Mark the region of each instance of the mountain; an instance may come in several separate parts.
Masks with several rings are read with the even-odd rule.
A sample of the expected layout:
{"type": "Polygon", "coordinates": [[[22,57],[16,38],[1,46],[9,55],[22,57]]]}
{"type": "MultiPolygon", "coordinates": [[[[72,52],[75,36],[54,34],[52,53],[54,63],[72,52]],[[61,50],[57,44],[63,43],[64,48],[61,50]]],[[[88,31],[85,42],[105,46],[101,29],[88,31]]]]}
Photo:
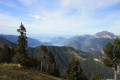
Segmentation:
{"type": "Polygon", "coordinates": [[[17,45],[5,39],[0,37],[0,47],[1,47],[6,44],[10,47],[15,47],[17,45]]]}
{"type": "MultiPolygon", "coordinates": [[[[60,73],[62,73],[62,71],[66,69],[70,59],[73,54],[78,60],[79,58],[81,65],[85,70],[87,72],[89,79],[91,75],[93,71],[94,71],[98,70],[100,73],[100,77],[103,78],[113,78],[113,72],[112,68],[105,67],[102,63],[101,61],[104,56],[104,55],[98,52],[90,53],[83,52],[75,49],[71,47],[67,47],[63,46],[64,47],[51,46],[47,46],[48,50],[52,52],[53,54],[54,55],[59,67],[60,73]]],[[[39,56],[38,55],[40,52],[39,47],[34,47],[36,48],[28,48],[28,53],[35,56],[39,56]]]]}
{"type": "MultiPolygon", "coordinates": [[[[0,34],[0,38],[1,37],[7,40],[8,40],[13,43],[17,44],[18,36],[12,35],[6,35],[0,34]]],[[[33,46],[38,46],[42,44],[41,42],[35,39],[30,38],[28,37],[27,41],[28,39],[28,46],[35,47],[33,46]]]]}
{"type": "Polygon", "coordinates": [[[117,38],[117,36],[110,32],[107,31],[104,31],[96,33],[93,37],[98,38],[102,38],[113,39],[117,38]]]}
{"type": "Polygon", "coordinates": [[[87,52],[90,52],[99,51],[103,53],[103,49],[108,42],[109,42],[113,43],[114,39],[118,37],[117,36],[110,32],[106,31],[101,31],[103,32],[99,32],[94,35],[82,36],[76,36],[68,41],[66,43],[65,41],[65,46],[69,46],[74,48],[80,50],[87,52]]]}
{"type": "Polygon", "coordinates": [[[103,48],[105,48],[106,44],[109,42],[113,43],[114,39],[118,37],[117,36],[110,32],[104,31],[100,32],[99,32],[92,36],[86,39],[82,46],[81,50],[88,52],[90,52],[99,51],[103,53],[103,48]]]}
{"type": "Polygon", "coordinates": [[[78,35],[69,39],[64,42],[64,46],[67,46],[72,47],[76,49],[81,50],[82,46],[82,45],[86,39],[90,37],[92,35],[78,35]]]}

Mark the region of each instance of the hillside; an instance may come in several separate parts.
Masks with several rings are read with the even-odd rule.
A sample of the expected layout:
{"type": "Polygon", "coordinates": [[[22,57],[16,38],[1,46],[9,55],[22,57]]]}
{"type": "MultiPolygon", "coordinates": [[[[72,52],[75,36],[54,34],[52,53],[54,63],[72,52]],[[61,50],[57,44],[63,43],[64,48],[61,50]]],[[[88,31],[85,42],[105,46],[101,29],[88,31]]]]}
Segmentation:
{"type": "Polygon", "coordinates": [[[76,49],[81,50],[82,46],[82,45],[87,38],[91,37],[91,35],[79,35],[75,36],[65,41],[64,40],[64,45],[67,46],[72,47],[76,49]]]}
{"type": "Polygon", "coordinates": [[[17,44],[12,43],[9,41],[5,39],[0,37],[0,47],[1,47],[6,44],[10,47],[15,47],[16,45],[17,44]]]}
{"type": "MultiPolygon", "coordinates": [[[[7,40],[8,40],[13,43],[17,44],[18,36],[14,35],[4,35],[0,34],[0,38],[1,37],[7,40]]],[[[38,46],[42,44],[41,42],[35,39],[31,38],[28,37],[27,42],[28,40],[28,46],[35,47],[33,46],[38,46]]]]}
{"type": "Polygon", "coordinates": [[[0,80],[60,80],[60,79],[49,75],[38,72],[33,69],[26,70],[22,68],[19,64],[0,64],[0,80]]]}
{"type": "MultiPolygon", "coordinates": [[[[91,75],[93,71],[94,71],[98,70],[100,73],[100,77],[103,78],[113,78],[113,70],[110,68],[104,66],[101,62],[101,59],[105,56],[103,55],[102,54],[98,52],[92,53],[87,53],[77,50],[73,49],[75,48],[67,47],[62,47],[52,46],[48,46],[48,50],[52,52],[54,55],[59,67],[60,72],[61,74],[63,70],[66,69],[68,64],[69,60],[71,57],[73,55],[80,60],[80,62],[82,66],[85,70],[87,72],[89,79],[91,75]]],[[[40,53],[38,52],[40,52],[39,47],[35,47],[37,48],[30,48],[28,49],[28,53],[36,56],[40,53]]]]}

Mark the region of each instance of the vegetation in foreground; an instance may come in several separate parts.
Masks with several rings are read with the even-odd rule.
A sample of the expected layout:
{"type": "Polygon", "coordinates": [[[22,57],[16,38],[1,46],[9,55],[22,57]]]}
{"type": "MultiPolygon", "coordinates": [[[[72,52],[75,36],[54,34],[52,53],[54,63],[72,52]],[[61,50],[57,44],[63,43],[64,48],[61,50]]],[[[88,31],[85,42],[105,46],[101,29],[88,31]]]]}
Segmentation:
{"type": "Polygon", "coordinates": [[[37,70],[33,69],[23,69],[23,67],[19,64],[10,64],[4,63],[2,64],[1,62],[0,67],[0,80],[60,80],[60,78],[54,77],[44,73],[38,72],[37,70]]]}

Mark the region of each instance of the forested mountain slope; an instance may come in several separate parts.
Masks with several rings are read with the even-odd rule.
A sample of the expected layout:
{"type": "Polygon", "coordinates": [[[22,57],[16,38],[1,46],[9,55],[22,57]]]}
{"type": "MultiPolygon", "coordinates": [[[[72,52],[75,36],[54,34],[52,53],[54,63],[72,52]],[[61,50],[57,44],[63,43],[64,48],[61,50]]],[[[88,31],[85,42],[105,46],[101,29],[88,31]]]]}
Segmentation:
{"type": "MultiPolygon", "coordinates": [[[[113,70],[110,68],[104,66],[101,61],[104,56],[104,55],[98,52],[92,53],[86,53],[75,49],[70,47],[64,47],[66,46],[62,47],[53,46],[49,46],[47,47],[49,51],[51,51],[54,55],[59,67],[60,71],[61,74],[63,70],[66,69],[66,68],[71,57],[73,55],[80,60],[80,62],[82,66],[85,70],[87,72],[89,79],[91,75],[93,71],[94,71],[98,70],[100,73],[100,77],[103,78],[113,78],[113,70]]],[[[37,48],[28,48],[28,53],[32,55],[38,56],[38,55],[40,52],[39,47],[35,47],[37,48]]]]}

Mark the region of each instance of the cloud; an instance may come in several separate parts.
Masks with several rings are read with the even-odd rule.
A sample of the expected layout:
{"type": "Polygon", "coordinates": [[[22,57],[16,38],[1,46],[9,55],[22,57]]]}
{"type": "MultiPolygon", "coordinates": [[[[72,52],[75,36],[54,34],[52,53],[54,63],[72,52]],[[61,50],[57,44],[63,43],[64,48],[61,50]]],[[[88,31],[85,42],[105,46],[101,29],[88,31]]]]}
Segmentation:
{"type": "Polygon", "coordinates": [[[35,18],[36,19],[40,19],[40,16],[38,15],[29,14],[29,16],[35,18]]]}
{"type": "Polygon", "coordinates": [[[26,6],[30,6],[32,4],[37,2],[39,0],[19,0],[20,2],[26,6]]]}
{"type": "MultiPolygon", "coordinates": [[[[24,13],[24,15],[23,16],[20,12],[19,16],[13,15],[12,16],[7,14],[0,14],[0,23],[0,28],[4,29],[2,27],[2,26],[6,26],[6,28],[13,26],[19,26],[21,21],[23,22],[28,31],[28,33],[44,34],[48,33],[47,34],[84,34],[84,33],[93,34],[99,31],[107,29],[105,30],[111,30],[109,29],[115,30],[114,27],[110,27],[113,26],[118,26],[119,24],[114,23],[119,20],[120,20],[120,18],[118,17],[120,13],[117,11],[108,13],[105,15],[102,11],[100,12],[99,9],[102,9],[107,7],[112,6],[120,2],[120,0],[98,0],[59,0],[58,1],[52,0],[20,0],[18,1],[26,6],[21,6],[21,8],[25,8],[24,13]],[[98,10],[99,11],[97,12],[102,14],[97,15],[96,10],[98,10]],[[99,17],[101,18],[98,18],[99,17]]],[[[15,14],[16,11],[11,11],[11,14],[15,14]]],[[[115,27],[118,29],[119,31],[119,27],[115,27]]]]}
{"type": "Polygon", "coordinates": [[[17,28],[19,28],[20,23],[19,19],[18,21],[15,17],[8,16],[3,14],[0,14],[0,34],[17,34],[17,30],[16,32],[17,28]]]}
{"type": "Polygon", "coordinates": [[[95,12],[94,14],[95,10],[102,8],[108,7],[114,5],[118,3],[120,3],[120,0],[108,0],[110,1],[106,0],[86,0],[88,1],[84,0],[62,0],[61,2],[61,6],[65,7],[68,11],[69,10],[73,8],[75,8],[79,11],[78,14],[82,13],[80,14],[83,16],[91,16],[95,14],[95,12]]]}
{"type": "Polygon", "coordinates": [[[3,27],[14,27],[18,26],[18,22],[19,24],[18,20],[15,19],[17,18],[9,16],[1,14],[0,15],[0,28],[3,27]]]}

